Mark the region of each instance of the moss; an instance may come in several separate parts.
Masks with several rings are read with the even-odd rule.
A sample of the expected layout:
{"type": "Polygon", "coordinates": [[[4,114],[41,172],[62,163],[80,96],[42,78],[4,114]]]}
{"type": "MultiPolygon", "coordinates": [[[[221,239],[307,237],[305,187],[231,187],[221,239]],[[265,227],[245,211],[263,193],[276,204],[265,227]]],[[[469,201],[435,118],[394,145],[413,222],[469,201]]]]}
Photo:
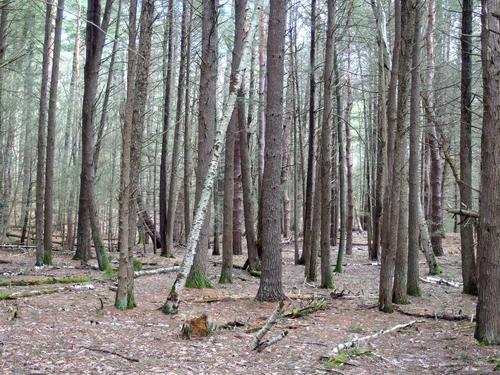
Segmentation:
{"type": "Polygon", "coordinates": [[[52,265],[53,263],[52,255],[50,254],[45,253],[43,259],[43,264],[46,265],[52,265]]]}
{"type": "Polygon", "coordinates": [[[0,300],[6,300],[15,299],[13,298],[11,293],[6,293],[0,292],[0,300]]]}
{"type": "Polygon", "coordinates": [[[221,276],[219,280],[219,284],[228,284],[232,283],[232,281],[228,276],[222,275],[221,276]]]}
{"type": "Polygon", "coordinates": [[[330,289],[334,289],[333,275],[329,274],[327,279],[323,285],[322,283],[322,288],[330,289]]]}
{"type": "Polygon", "coordinates": [[[261,271],[257,270],[249,270],[250,275],[254,277],[260,278],[261,276],[261,271]]]}
{"type": "Polygon", "coordinates": [[[495,365],[495,366],[493,370],[496,371],[500,371],[500,355],[494,355],[496,356],[492,356],[487,359],[489,363],[491,363],[495,365]]]}
{"type": "Polygon", "coordinates": [[[115,307],[119,310],[123,311],[127,309],[127,300],[122,300],[117,298],[115,301],[115,307]]]}
{"type": "Polygon", "coordinates": [[[0,286],[29,286],[33,285],[54,284],[62,284],[81,283],[88,282],[92,280],[88,277],[50,277],[46,278],[42,278],[25,280],[21,279],[22,280],[16,280],[0,279],[0,286]]]}
{"type": "Polygon", "coordinates": [[[337,368],[345,364],[348,364],[350,359],[354,357],[365,356],[371,356],[372,354],[371,350],[364,348],[356,348],[351,350],[341,352],[336,356],[329,360],[324,363],[326,367],[331,368],[337,368]]]}
{"type": "Polygon", "coordinates": [[[113,269],[110,265],[108,268],[104,270],[105,275],[110,278],[113,278],[117,276],[118,275],[118,271],[113,269]]]}
{"type": "Polygon", "coordinates": [[[143,266],[142,262],[138,259],[134,259],[133,262],[133,267],[134,271],[141,271],[143,267],[143,266]]]}
{"type": "Polygon", "coordinates": [[[197,273],[189,276],[186,281],[186,286],[187,288],[200,289],[211,289],[214,287],[213,286],[208,279],[207,276],[201,273],[197,273]]]}
{"type": "Polygon", "coordinates": [[[415,288],[407,288],[409,289],[407,291],[408,295],[416,297],[421,297],[421,291],[419,287],[418,286],[415,288]]]}
{"type": "Polygon", "coordinates": [[[324,363],[327,368],[337,368],[347,363],[348,363],[349,359],[348,355],[344,352],[342,352],[338,354],[338,355],[324,363]]]}
{"type": "Polygon", "coordinates": [[[334,270],[335,273],[342,273],[343,271],[341,262],[337,262],[337,263],[334,270]]]}
{"type": "Polygon", "coordinates": [[[355,323],[348,328],[348,332],[353,333],[362,333],[364,331],[361,325],[357,323],[355,323]]]}

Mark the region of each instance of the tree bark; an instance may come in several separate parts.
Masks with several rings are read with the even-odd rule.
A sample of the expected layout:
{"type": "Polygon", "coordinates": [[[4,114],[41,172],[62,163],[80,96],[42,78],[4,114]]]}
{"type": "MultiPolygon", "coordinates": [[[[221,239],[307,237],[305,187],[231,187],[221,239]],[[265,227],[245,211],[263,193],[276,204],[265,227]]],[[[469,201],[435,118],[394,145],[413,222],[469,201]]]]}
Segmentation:
{"type": "Polygon", "coordinates": [[[420,195],[420,146],[421,140],[420,117],[420,45],[421,39],[420,35],[421,17],[420,9],[416,11],[413,39],[413,46],[410,107],[409,154],[409,191],[408,214],[408,253],[407,286],[406,284],[407,293],[412,296],[420,296],[419,279],[419,223],[420,195]]]}
{"type": "Polygon", "coordinates": [[[312,210],[313,203],[314,163],[314,144],[315,122],[315,81],[314,70],[315,66],[316,34],[316,0],[311,0],[310,37],[310,60],[309,83],[309,128],[307,170],[307,176],[305,196],[304,228],[303,231],[304,235],[302,256],[300,264],[305,264],[305,275],[307,276],[309,272],[309,263],[311,250],[312,210]]]}
{"type": "MultiPolygon", "coordinates": [[[[459,208],[469,210],[473,208],[472,193],[472,143],[471,136],[472,114],[471,108],[472,102],[472,33],[473,11],[473,0],[464,0],[462,14],[461,53],[461,108],[460,131],[460,177],[461,183],[459,184],[460,196],[460,203],[459,208]]],[[[477,295],[477,285],[476,264],[474,252],[474,235],[473,237],[474,226],[473,221],[461,214],[460,227],[462,266],[462,274],[464,293],[468,294],[477,295]]]]}
{"type": "Polygon", "coordinates": [[[47,126],[46,156],[45,177],[44,204],[44,264],[52,265],[52,240],[53,218],[54,179],[54,157],[56,125],[57,101],[60,56],[61,48],[61,40],[64,0],[58,0],[57,7],[55,24],[51,79],[49,94],[48,119],[47,126]]]}
{"type": "Polygon", "coordinates": [[[266,148],[262,189],[262,243],[263,247],[262,262],[262,271],[259,288],[256,299],[262,301],[273,301],[282,300],[285,296],[282,289],[281,219],[281,204],[280,181],[282,134],[284,55],[284,49],[287,0],[271,0],[268,27],[267,62],[266,128],[266,148]]]}
{"type": "Polygon", "coordinates": [[[162,240],[162,246],[161,255],[167,257],[174,257],[168,250],[167,241],[167,170],[168,148],[168,132],[170,127],[171,105],[172,90],[173,48],[173,0],[169,0],[168,5],[168,13],[167,19],[168,35],[166,30],[164,35],[168,40],[168,47],[166,60],[166,71],[164,75],[165,82],[164,89],[163,128],[161,149],[160,172],[159,203],[160,229],[160,233],[162,240]]]}
{"type": "MultiPolygon", "coordinates": [[[[46,4],[45,34],[44,41],[42,67],[41,85],[39,106],[38,127],[37,152],[36,195],[35,221],[36,231],[36,266],[42,266],[44,262],[44,243],[43,239],[44,221],[43,210],[44,212],[45,168],[46,138],[45,124],[47,117],[48,102],[50,83],[50,73],[51,69],[53,52],[52,47],[52,35],[53,31],[52,18],[53,0],[49,0],[46,4]]],[[[3,212],[0,218],[3,225],[3,212]]],[[[3,171],[1,172],[0,179],[3,179],[3,171]]],[[[6,10],[2,9],[2,18],[6,10]]],[[[4,23],[5,24],[6,20],[2,21],[2,28],[4,23]]]]}
{"type": "Polygon", "coordinates": [[[485,344],[500,344],[500,189],[500,127],[498,121],[500,117],[500,78],[497,74],[500,70],[500,27],[498,16],[500,9],[500,0],[482,0],[481,56],[483,72],[483,114],[481,148],[480,224],[478,250],[478,261],[479,271],[478,286],[477,323],[475,333],[475,338],[485,344]]]}

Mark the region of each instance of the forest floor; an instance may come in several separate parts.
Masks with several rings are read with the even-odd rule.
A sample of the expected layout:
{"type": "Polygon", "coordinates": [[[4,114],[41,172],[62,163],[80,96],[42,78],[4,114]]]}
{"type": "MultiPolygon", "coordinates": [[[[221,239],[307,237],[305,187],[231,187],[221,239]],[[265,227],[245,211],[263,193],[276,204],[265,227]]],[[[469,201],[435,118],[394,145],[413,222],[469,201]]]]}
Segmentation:
{"type": "MultiPolygon", "coordinates": [[[[233,285],[218,285],[221,257],[210,256],[209,271],[214,288],[202,290],[186,289],[181,296],[183,301],[178,314],[172,317],[165,315],[159,310],[175,277],[175,272],[141,277],[135,280],[137,308],[122,313],[114,308],[113,280],[93,281],[94,289],[74,291],[69,288],[59,293],[0,301],[0,373],[5,374],[315,374],[329,373],[348,374],[450,374],[489,373],[500,366],[500,348],[480,346],[473,338],[474,324],[467,320],[454,321],[413,317],[397,312],[390,314],[380,313],[376,307],[380,266],[367,261],[366,237],[355,234],[353,254],[345,257],[344,273],[333,275],[337,292],[344,290],[344,297],[332,298],[328,291],[304,283],[302,266],[293,265],[293,244],[285,244],[283,254],[283,281],[286,295],[316,294],[325,298],[326,308],[296,319],[283,318],[270,330],[269,338],[287,329],[289,335],[260,353],[252,350],[253,335],[247,328],[263,324],[275,308],[276,303],[259,303],[254,300],[260,280],[239,269],[234,269],[233,285]],[[230,329],[219,329],[207,337],[184,340],[181,335],[181,326],[187,320],[205,313],[209,320],[218,326],[236,321],[244,325],[230,329]],[[411,327],[376,337],[360,344],[359,349],[337,357],[337,364],[323,360],[337,344],[413,320],[419,321],[411,327]],[[200,302],[200,297],[239,297],[212,303],[200,302]]],[[[10,280],[44,277],[83,276],[103,279],[99,271],[77,268],[69,253],[55,252],[55,266],[34,269],[34,251],[2,249],[0,253],[0,278],[10,280]]],[[[476,298],[462,294],[460,288],[441,284],[421,283],[422,298],[411,298],[411,304],[399,307],[407,312],[471,316],[475,313],[476,298]]],[[[459,237],[449,233],[445,242],[446,256],[438,259],[445,272],[440,276],[448,280],[460,281],[459,237]]],[[[183,249],[177,249],[175,259],[166,259],[150,254],[138,254],[146,269],[181,263],[183,249]]],[[[54,288],[61,285],[0,287],[0,294],[32,289],[54,288]]],[[[305,305],[306,301],[290,300],[285,303],[286,309],[305,305]]],[[[421,276],[426,277],[426,266],[422,257],[420,264],[421,276]]],[[[236,255],[234,263],[242,265],[246,258],[236,255]]]]}

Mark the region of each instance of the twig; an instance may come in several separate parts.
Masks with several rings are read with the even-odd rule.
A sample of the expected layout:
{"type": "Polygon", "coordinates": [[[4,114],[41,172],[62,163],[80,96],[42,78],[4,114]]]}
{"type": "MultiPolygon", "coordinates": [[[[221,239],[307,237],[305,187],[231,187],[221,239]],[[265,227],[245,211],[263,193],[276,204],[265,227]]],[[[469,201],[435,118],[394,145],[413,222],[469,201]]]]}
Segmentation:
{"type": "Polygon", "coordinates": [[[127,361],[134,362],[138,363],[139,361],[138,359],[126,356],[116,352],[105,349],[94,348],[83,346],[81,347],[83,348],[92,351],[104,353],[109,354],[111,354],[127,360],[127,361]]]}
{"type": "Polygon", "coordinates": [[[422,322],[421,321],[414,320],[404,324],[400,324],[388,329],[383,329],[371,335],[355,338],[353,340],[339,344],[327,355],[323,356],[322,359],[326,359],[328,360],[337,355],[340,351],[351,348],[355,347],[361,342],[370,340],[384,334],[390,333],[405,328],[412,326],[417,323],[422,322]]]}

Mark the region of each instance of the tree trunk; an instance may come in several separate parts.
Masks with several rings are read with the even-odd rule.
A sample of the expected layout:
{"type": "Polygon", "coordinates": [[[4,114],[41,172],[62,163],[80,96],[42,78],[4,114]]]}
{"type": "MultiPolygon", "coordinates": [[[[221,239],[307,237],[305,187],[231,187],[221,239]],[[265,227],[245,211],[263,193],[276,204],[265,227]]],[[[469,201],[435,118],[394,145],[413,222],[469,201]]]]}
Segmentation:
{"type": "Polygon", "coordinates": [[[338,210],[336,216],[340,216],[340,235],[338,245],[338,254],[335,272],[342,273],[342,266],[345,250],[346,228],[346,200],[345,177],[345,164],[344,160],[345,154],[344,143],[342,109],[340,89],[340,74],[338,66],[338,58],[335,44],[334,47],[334,66],[335,88],[336,103],[337,121],[336,125],[337,129],[338,172],[338,179],[337,190],[339,199],[338,200],[338,210]]]}
{"type": "Polygon", "coordinates": [[[52,240],[53,218],[54,174],[54,156],[56,125],[57,101],[58,88],[59,68],[61,45],[62,22],[63,18],[64,0],[58,0],[57,6],[54,37],[51,80],[49,94],[48,120],[47,125],[46,159],[45,174],[44,209],[44,264],[52,265],[52,240]]]}
{"type": "Polygon", "coordinates": [[[274,301],[281,300],[285,297],[282,288],[281,220],[281,202],[280,181],[282,134],[284,55],[284,47],[286,20],[286,0],[271,0],[268,26],[269,34],[267,49],[267,85],[266,108],[266,148],[262,189],[262,245],[263,249],[262,260],[262,271],[259,288],[256,299],[262,301],[274,301]]]}
{"type": "Polygon", "coordinates": [[[81,256],[81,261],[83,265],[87,264],[90,253],[90,208],[91,204],[90,200],[94,198],[94,169],[93,165],[94,135],[95,105],[97,94],[98,77],[105,37],[109,24],[113,0],[107,0],[105,6],[101,22],[101,4],[100,0],[88,0],[87,9],[86,44],[86,60],[84,70],[84,88],[82,104],[82,146],[81,151],[82,165],[80,177],[79,210],[78,208],[77,250],[81,256]]]}
{"type": "MultiPolygon", "coordinates": [[[[232,247],[234,255],[242,255],[242,233],[241,226],[242,204],[242,186],[241,163],[241,146],[239,138],[239,126],[238,124],[239,118],[237,115],[234,137],[234,155],[233,160],[234,166],[233,171],[234,175],[233,179],[234,183],[233,194],[233,212],[232,216],[233,220],[232,228],[233,234],[233,242],[232,247]]],[[[240,95],[244,97],[244,92],[242,91],[240,95]]],[[[241,101],[238,99],[238,108],[241,101]]],[[[246,120],[243,118],[244,124],[246,120]]]]}
{"type": "MultiPolygon", "coordinates": [[[[427,118],[427,140],[429,144],[430,154],[430,176],[431,202],[430,206],[431,232],[431,238],[433,250],[436,256],[445,255],[442,246],[443,230],[442,189],[442,177],[444,164],[440,153],[436,127],[437,125],[429,118],[427,118]]],[[[433,85],[435,72],[434,43],[433,33],[435,20],[435,0],[429,0],[428,5],[428,14],[426,39],[427,61],[427,67],[425,77],[428,103],[430,108],[434,110],[434,102],[433,85]]]]}
{"type": "Polygon", "coordinates": [[[161,152],[160,171],[159,203],[160,229],[160,233],[162,240],[162,246],[161,255],[167,257],[173,257],[167,246],[167,173],[168,145],[168,133],[170,126],[172,88],[173,50],[173,0],[169,0],[168,5],[168,14],[167,19],[168,35],[166,30],[165,35],[168,39],[167,62],[163,62],[167,64],[165,75],[163,119],[163,126],[161,152]]]}
{"type": "Polygon", "coordinates": [[[419,211],[421,205],[420,200],[420,145],[421,139],[420,116],[420,44],[421,40],[420,35],[420,26],[421,14],[419,9],[416,11],[413,41],[413,46],[410,106],[409,155],[409,191],[408,214],[408,246],[407,293],[412,296],[420,296],[419,279],[419,211]]]}
{"type": "Polygon", "coordinates": [[[183,10],[181,26],[181,45],[177,91],[176,113],[173,144],[170,181],[168,197],[166,223],[166,249],[168,254],[173,254],[173,242],[175,215],[177,206],[178,182],[178,172],[180,160],[180,149],[182,121],[182,100],[184,92],[184,88],[186,83],[186,65],[187,43],[190,15],[190,6],[186,0],[183,0],[183,10]]]}
{"type": "Polygon", "coordinates": [[[352,76],[351,72],[352,66],[352,45],[353,41],[352,28],[352,9],[353,5],[351,1],[349,7],[347,25],[348,36],[347,59],[347,74],[346,92],[347,90],[346,106],[344,111],[345,131],[345,161],[347,172],[347,194],[346,233],[346,254],[351,255],[352,253],[353,212],[354,208],[353,197],[353,184],[351,150],[351,138],[350,134],[351,120],[351,115],[353,103],[352,84],[352,76]]]}
{"type": "Polygon", "coordinates": [[[478,264],[479,268],[478,286],[477,323],[475,333],[475,338],[485,344],[500,344],[500,189],[500,127],[498,121],[500,117],[500,80],[498,74],[500,70],[500,25],[498,21],[498,13],[500,9],[500,2],[496,0],[482,0],[482,10],[481,51],[483,74],[483,114],[481,148],[480,224],[478,250],[478,264]]]}
{"type": "Polygon", "coordinates": [[[130,265],[129,262],[129,240],[130,238],[129,231],[133,229],[129,226],[130,207],[131,155],[132,122],[135,96],[136,61],[137,57],[134,52],[136,44],[136,34],[137,4],[136,0],[131,0],[129,8],[129,32],[128,51],[127,74],[127,97],[124,112],[124,122],[122,130],[122,149],[120,171],[120,181],[118,243],[119,257],[118,280],[118,285],[115,298],[115,306],[117,309],[124,310],[128,308],[128,278],[130,265]]]}
{"type": "MultiPolygon", "coordinates": [[[[218,57],[217,48],[218,41],[217,22],[218,0],[203,1],[202,32],[202,45],[200,73],[198,116],[198,153],[196,175],[196,185],[194,206],[199,210],[205,181],[208,177],[208,169],[213,157],[212,150],[214,146],[216,115],[216,103],[217,61],[218,57]]],[[[192,267],[186,265],[186,271],[190,273],[186,282],[189,287],[196,287],[203,288],[210,285],[206,273],[206,269],[208,253],[208,229],[210,221],[210,214],[209,205],[211,194],[207,198],[206,216],[198,220],[202,221],[199,231],[199,239],[196,238],[192,267]]],[[[192,232],[197,223],[193,218],[193,223],[188,240],[197,237],[192,232]]],[[[229,115],[233,112],[231,107],[229,115]]]]}
{"type": "MultiPolygon", "coordinates": [[[[250,28],[244,27],[244,30],[250,30],[250,35],[246,35],[244,46],[241,52],[241,61],[240,66],[235,70],[235,74],[231,77],[229,93],[222,110],[222,117],[219,122],[220,126],[217,129],[215,140],[211,153],[209,163],[206,169],[206,177],[201,191],[199,195],[199,203],[197,204],[192,227],[186,245],[186,252],[180,270],[174,282],[167,299],[162,309],[164,313],[174,314],[178,311],[179,301],[179,294],[186,284],[195,287],[203,287],[211,285],[206,276],[206,262],[199,266],[195,270],[195,257],[197,253],[198,244],[203,249],[206,243],[200,244],[202,229],[206,223],[207,213],[213,190],[214,183],[218,173],[218,165],[228,127],[237,99],[237,94],[240,88],[243,75],[248,62],[248,56],[250,48],[250,44],[247,40],[253,40],[255,28],[253,21],[250,28]]],[[[207,22],[206,26],[210,25],[214,19],[211,15],[216,15],[211,11],[217,9],[212,7],[213,4],[208,8],[209,14],[205,14],[210,22],[207,22]]],[[[252,18],[255,19],[255,11],[252,18]]],[[[203,259],[206,260],[206,252],[203,259]]],[[[200,94],[200,98],[204,97],[200,94]]]]}
{"type": "Polygon", "coordinates": [[[310,60],[309,83],[309,128],[307,170],[307,177],[305,197],[304,227],[303,231],[304,235],[303,245],[303,249],[300,263],[306,265],[305,270],[306,277],[309,272],[309,262],[311,250],[312,210],[313,202],[314,147],[315,119],[315,81],[314,70],[315,66],[316,24],[316,0],[311,0],[311,16],[310,20],[311,24],[310,37],[310,60]]]}
{"type": "Polygon", "coordinates": [[[331,140],[334,115],[332,102],[333,86],[334,82],[333,77],[333,69],[335,26],[335,0],[328,0],[327,30],[326,41],[325,58],[323,104],[324,111],[321,132],[320,157],[321,168],[320,169],[321,177],[320,181],[321,185],[317,191],[321,193],[321,237],[320,242],[321,252],[321,288],[333,288],[332,272],[330,264],[330,252],[331,188],[331,140]]]}
{"type": "MultiPolygon", "coordinates": [[[[42,266],[44,262],[44,242],[43,240],[44,220],[43,211],[44,213],[45,167],[46,139],[45,124],[47,117],[49,90],[50,74],[52,62],[52,38],[53,27],[52,22],[53,0],[49,0],[46,4],[45,34],[44,41],[42,67],[41,85],[39,106],[38,127],[37,152],[36,195],[35,221],[36,231],[36,266],[42,266]]],[[[2,17],[6,16],[6,10],[2,9],[2,17]]],[[[3,212],[0,219],[3,224],[3,212]]],[[[0,178],[3,179],[3,170],[0,178]]]]}
{"type": "MultiPolygon", "coordinates": [[[[471,136],[472,114],[471,108],[472,104],[472,33],[473,11],[473,0],[463,0],[462,22],[461,45],[462,68],[461,71],[461,105],[460,138],[460,177],[461,183],[459,184],[460,196],[460,205],[456,206],[462,209],[469,210],[473,208],[472,195],[472,145],[471,136]]],[[[474,252],[474,235],[473,237],[474,226],[470,218],[462,215],[460,219],[460,229],[461,245],[462,265],[463,291],[468,294],[477,295],[477,285],[476,264],[474,252]]]]}

